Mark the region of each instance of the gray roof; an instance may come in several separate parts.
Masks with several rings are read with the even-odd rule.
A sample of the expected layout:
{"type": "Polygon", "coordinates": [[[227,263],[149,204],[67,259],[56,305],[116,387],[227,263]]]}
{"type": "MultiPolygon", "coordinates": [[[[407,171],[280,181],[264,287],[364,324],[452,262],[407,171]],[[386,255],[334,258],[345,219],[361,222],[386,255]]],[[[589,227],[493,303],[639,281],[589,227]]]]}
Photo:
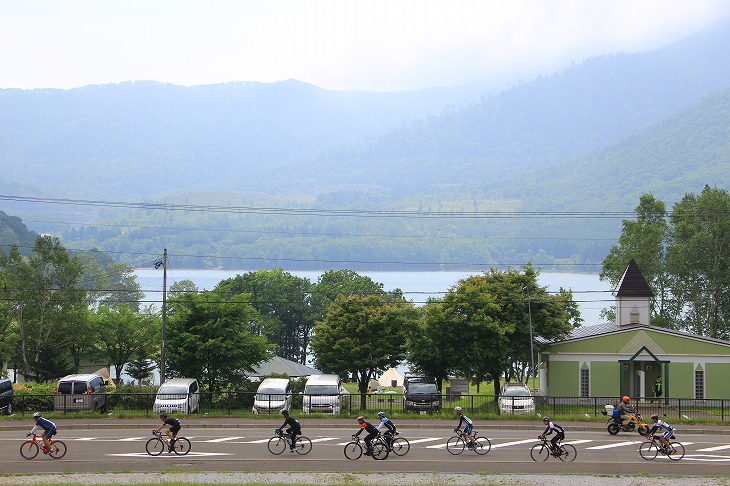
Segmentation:
{"type": "Polygon", "coordinates": [[[582,326],[574,329],[566,339],[545,344],[556,344],[562,342],[577,340],[615,333],[635,330],[640,329],[650,330],[685,338],[690,338],[722,345],[729,346],[730,341],[703,336],[683,331],[676,330],[655,326],[637,323],[638,324],[630,324],[618,325],[612,322],[590,326],[582,326]]]}
{"type": "Polygon", "coordinates": [[[285,374],[291,377],[298,377],[322,374],[320,371],[302,364],[283,358],[276,356],[271,359],[261,363],[254,367],[254,371],[249,374],[250,377],[259,377],[268,376],[272,374],[285,374]]]}

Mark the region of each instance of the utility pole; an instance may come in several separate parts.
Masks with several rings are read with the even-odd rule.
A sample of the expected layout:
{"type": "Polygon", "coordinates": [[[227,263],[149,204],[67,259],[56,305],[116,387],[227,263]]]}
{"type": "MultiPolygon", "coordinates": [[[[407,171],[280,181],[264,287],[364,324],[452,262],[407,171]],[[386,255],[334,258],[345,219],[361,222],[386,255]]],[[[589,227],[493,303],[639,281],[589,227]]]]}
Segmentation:
{"type": "Polygon", "coordinates": [[[166,281],[167,259],[167,250],[165,247],[163,254],[162,264],[163,270],[163,286],[162,309],[161,343],[160,366],[160,386],[165,382],[165,373],[166,367],[165,361],[166,339],[166,324],[167,316],[166,293],[166,287],[167,289],[166,281]]]}
{"type": "Polygon", "coordinates": [[[531,372],[533,380],[533,394],[535,390],[535,386],[536,372],[534,365],[534,348],[533,331],[531,315],[531,300],[530,296],[529,287],[525,286],[524,289],[527,292],[528,302],[529,326],[530,334],[531,362],[531,372]]]}

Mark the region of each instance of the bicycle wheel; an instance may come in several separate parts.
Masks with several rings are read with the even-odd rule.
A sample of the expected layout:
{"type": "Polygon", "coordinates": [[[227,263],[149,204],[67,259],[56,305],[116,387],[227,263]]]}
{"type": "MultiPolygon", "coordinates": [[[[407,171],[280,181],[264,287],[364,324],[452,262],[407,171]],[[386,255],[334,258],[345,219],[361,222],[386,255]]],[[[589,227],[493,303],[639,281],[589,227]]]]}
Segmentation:
{"type": "Polygon", "coordinates": [[[409,452],[410,448],[410,444],[407,439],[403,438],[398,438],[392,441],[391,447],[393,453],[399,456],[404,456],[409,452]]]}
{"type": "Polygon", "coordinates": [[[147,441],[146,446],[146,450],[148,454],[155,456],[159,455],[166,449],[166,445],[161,439],[157,438],[152,438],[147,441]]]}
{"type": "Polygon", "coordinates": [[[577,455],[577,449],[572,445],[569,444],[565,445],[561,445],[559,453],[560,453],[559,457],[561,461],[566,462],[570,462],[574,461],[577,455]]]}
{"type": "Polygon", "coordinates": [[[39,447],[37,443],[33,441],[26,441],[21,444],[20,449],[20,453],[23,458],[28,459],[33,459],[38,455],[39,451],[39,447]]]}
{"type": "Polygon", "coordinates": [[[447,442],[447,449],[451,454],[456,455],[461,454],[465,447],[465,443],[463,439],[459,436],[454,436],[449,438],[447,442]]]}
{"type": "Polygon", "coordinates": [[[301,455],[305,455],[309,453],[312,449],[312,442],[308,437],[304,436],[300,436],[296,438],[295,447],[296,452],[301,455]]]}
{"type": "Polygon", "coordinates": [[[550,454],[548,447],[544,444],[536,444],[531,448],[530,453],[532,459],[536,462],[541,462],[546,461],[550,454]]]}
{"type": "Polygon", "coordinates": [[[268,442],[268,449],[272,454],[276,455],[280,455],[287,449],[287,445],[286,441],[282,437],[278,436],[273,436],[268,442]]]}
{"type": "Polygon", "coordinates": [[[344,453],[347,458],[351,460],[356,460],[360,458],[362,454],[362,446],[357,442],[351,442],[346,444],[344,448],[344,453]]]}
{"type": "Polygon", "coordinates": [[[375,460],[383,460],[387,458],[389,454],[389,448],[385,443],[381,442],[375,442],[372,446],[372,455],[375,460]]]}
{"type": "Polygon", "coordinates": [[[57,459],[64,457],[67,451],[67,447],[63,441],[58,440],[52,443],[52,451],[48,453],[52,458],[57,459]]]}
{"type": "Polygon", "coordinates": [[[187,438],[183,437],[177,437],[174,442],[173,447],[173,451],[178,455],[186,455],[190,451],[191,447],[191,443],[187,438]]]}
{"type": "Polygon", "coordinates": [[[639,452],[642,458],[646,460],[651,460],[655,459],[658,453],[658,448],[655,442],[645,442],[639,447],[639,452]]]}
{"type": "Polygon", "coordinates": [[[487,437],[476,437],[476,443],[474,449],[476,453],[480,455],[484,455],[488,453],[491,449],[491,443],[487,437]]]}
{"type": "Polygon", "coordinates": [[[671,445],[674,450],[674,452],[668,455],[669,459],[672,460],[677,461],[683,458],[685,454],[685,450],[683,445],[678,442],[672,442],[671,445]]]}

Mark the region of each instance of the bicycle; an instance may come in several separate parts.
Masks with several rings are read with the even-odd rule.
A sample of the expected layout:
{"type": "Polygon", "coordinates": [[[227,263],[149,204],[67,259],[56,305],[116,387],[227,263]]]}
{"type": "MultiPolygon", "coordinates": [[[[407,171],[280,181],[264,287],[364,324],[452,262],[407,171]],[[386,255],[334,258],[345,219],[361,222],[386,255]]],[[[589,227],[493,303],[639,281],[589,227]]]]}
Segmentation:
{"type": "Polygon", "coordinates": [[[539,462],[546,461],[549,456],[560,458],[559,459],[564,462],[573,462],[577,456],[577,451],[574,446],[569,444],[565,445],[559,442],[557,445],[557,449],[553,450],[552,446],[545,437],[537,437],[542,442],[533,446],[530,450],[531,457],[534,461],[539,462]]]}
{"type": "MultiPolygon", "coordinates": [[[[394,438],[390,441],[389,452],[393,452],[395,455],[402,456],[406,455],[410,449],[410,444],[408,440],[403,437],[394,438]]],[[[400,435],[400,432],[395,432],[395,435],[400,435]]]]}
{"type": "Polygon", "coordinates": [[[20,451],[21,456],[26,459],[34,459],[42,448],[44,453],[55,459],[59,459],[65,456],[67,449],[65,443],[59,440],[55,441],[49,439],[51,446],[47,451],[41,440],[41,445],[39,445],[38,435],[33,434],[32,439],[26,441],[21,444],[20,451]]]}
{"type": "Polygon", "coordinates": [[[283,453],[288,446],[292,452],[296,451],[299,455],[306,455],[312,450],[312,442],[307,436],[292,436],[282,433],[284,432],[277,429],[274,431],[276,435],[269,439],[268,444],[268,449],[272,454],[279,455],[283,453]]]}
{"type": "Polygon", "coordinates": [[[491,449],[491,443],[487,437],[478,437],[478,432],[474,431],[472,435],[474,442],[467,443],[466,435],[462,430],[458,429],[456,431],[457,435],[452,437],[447,440],[447,449],[451,454],[456,455],[461,454],[465,449],[473,450],[480,455],[486,455],[491,449]]]}
{"type": "Polygon", "coordinates": [[[670,449],[668,449],[661,444],[658,439],[658,436],[652,435],[651,441],[643,443],[639,448],[639,452],[642,458],[646,460],[652,460],[656,458],[659,453],[670,458],[670,460],[677,461],[683,458],[685,454],[684,446],[678,442],[670,442],[670,449]]]}
{"type": "Polygon", "coordinates": [[[153,430],[154,437],[148,440],[145,447],[148,454],[155,456],[161,455],[163,451],[167,450],[168,453],[173,452],[177,455],[185,455],[191,450],[191,443],[187,438],[180,436],[176,436],[171,441],[167,438],[166,434],[153,430]]]}
{"type": "MultiPolygon", "coordinates": [[[[389,454],[389,448],[382,436],[378,435],[372,442],[372,457],[376,460],[383,460],[387,458],[389,454]]],[[[351,460],[358,460],[363,454],[360,437],[353,437],[353,441],[346,444],[344,448],[344,455],[351,460]]]]}

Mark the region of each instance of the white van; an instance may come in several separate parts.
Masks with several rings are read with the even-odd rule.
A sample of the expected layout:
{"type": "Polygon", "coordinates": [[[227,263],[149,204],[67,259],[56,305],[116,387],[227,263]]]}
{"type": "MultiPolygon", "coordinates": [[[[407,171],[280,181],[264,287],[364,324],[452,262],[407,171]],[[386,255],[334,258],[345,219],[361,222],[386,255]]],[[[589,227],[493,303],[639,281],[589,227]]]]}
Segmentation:
{"type": "Polygon", "coordinates": [[[291,411],[292,403],[292,396],[290,380],[283,378],[266,378],[261,383],[258,388],[254,401],[252,412],[255,414],[277,414],[284,410],[291,411]]]}
{"type": "Polygon", "coordinates": [[[200,411],[200,392],[198,383],[196,379],[184,378],[177,378],[166,381],[159,387],[153,407],[153,412],[158,413],[162,412],[173,413],[178,412],[188,414],[200,411]]]}
{"type": "Polygon", "coordinates": [[[340,376],[333,374],[311,375],[306,382],[303,397],[303,413],[325,413],[338,414],[341,410],[341,394],[346,393],[342,386],[340,376]]]}

